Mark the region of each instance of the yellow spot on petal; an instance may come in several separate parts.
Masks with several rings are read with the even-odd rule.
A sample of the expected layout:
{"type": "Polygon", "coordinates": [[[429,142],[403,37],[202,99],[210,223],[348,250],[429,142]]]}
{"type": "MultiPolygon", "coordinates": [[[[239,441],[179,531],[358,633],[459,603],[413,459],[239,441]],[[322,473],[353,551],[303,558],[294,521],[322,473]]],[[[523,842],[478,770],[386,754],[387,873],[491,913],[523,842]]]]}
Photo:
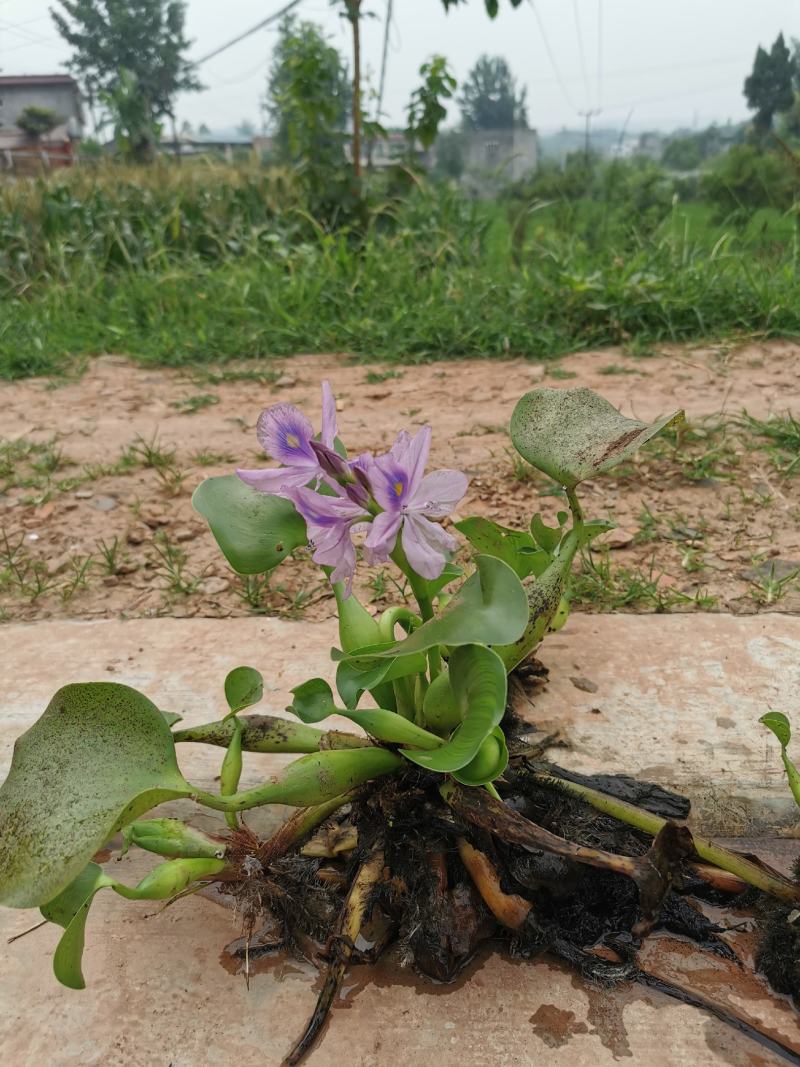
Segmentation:
{"type": "Polygon", "coordinates": [[[286,436],[286,442],[288,446],[292,448],[296,448],[300,446],[300,441],[298,437],[292,433],[288,433],[286,436]]]}
{"type": "Polygon", "coordinates": [[[404,485],[402,481],[396,481],[393,486],[395,493],[397,497],[401,496],[403,491],[404,485]]]}

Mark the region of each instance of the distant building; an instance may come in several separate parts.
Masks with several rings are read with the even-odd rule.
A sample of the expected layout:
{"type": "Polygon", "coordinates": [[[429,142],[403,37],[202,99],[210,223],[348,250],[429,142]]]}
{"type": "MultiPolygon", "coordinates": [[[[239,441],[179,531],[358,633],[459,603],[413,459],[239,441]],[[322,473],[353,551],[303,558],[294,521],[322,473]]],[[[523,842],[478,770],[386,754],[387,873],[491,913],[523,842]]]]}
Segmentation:
{"type": "Polygon", "coordinates": [[[39,166],[68,165],[72,162],[75,144],[83,135],[84,117],[79,86],[72,76],[65,74],[0,76],[0,168],[33,170],[39,166]],[[30,106],[50,110],[58,120],[55,127],[37,138],[26,133],[16,123],[30,106]]]}
{"type": "Polygon", "coordinates": [[[464,183],[479,195],[491,195],[501,186],[527,177],[536,172],[538,165],[538,138],[535,130],[523,128],[468,131],[465,137],[464,154],[464,183]]]}

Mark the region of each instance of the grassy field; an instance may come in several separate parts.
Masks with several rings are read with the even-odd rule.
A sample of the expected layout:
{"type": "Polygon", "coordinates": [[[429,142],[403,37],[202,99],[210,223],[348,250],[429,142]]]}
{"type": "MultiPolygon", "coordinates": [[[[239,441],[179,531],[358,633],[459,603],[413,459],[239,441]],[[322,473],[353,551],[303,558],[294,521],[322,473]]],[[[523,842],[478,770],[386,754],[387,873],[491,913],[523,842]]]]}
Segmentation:
{"type": "Polygon", "coordinates": [[[548,202],[476,204],[443,187],[414,186],[404,197],[376,198],[356,216],[325,228],[308,213],[290,174],[253,167],[162,165],[143,172],[114,168],[62,174],[46,181],[13,183],[0,189],[0,378],[68,372],[82,356],[109,351],[125,353],[140,361],[175,366],[304,352],[336,351],[409,363],[460,356],[549,358],[579,348],[620,342],[644,349],[652,342],[738,335],[800,335],[797,217],[764,208],[743,225],[715,221],[712,207],[701,203],[548,202]]]}

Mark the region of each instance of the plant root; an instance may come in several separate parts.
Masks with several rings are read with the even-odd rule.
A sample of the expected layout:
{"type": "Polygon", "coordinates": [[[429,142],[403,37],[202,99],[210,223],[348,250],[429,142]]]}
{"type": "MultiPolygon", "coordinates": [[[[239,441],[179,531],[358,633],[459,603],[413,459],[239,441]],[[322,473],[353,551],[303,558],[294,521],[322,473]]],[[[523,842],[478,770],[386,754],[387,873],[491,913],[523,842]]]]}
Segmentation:
{"type": "Polygon", "coordinates": [[[343,979],[347,965],[353,953],[356,941],[371,907],[374,889],[383,875],[385,858],[383,848],[376,846],[360,867],[354,879],[339,919],[337,931],[329,940],[327,950],[330,960],[327,973],[314,1011],[304,1031],[284,1061],[284,1067],[293,1067],[300,1062],[318,1038],[343,979]]]}
{"type": "MultiPolygon", "coordinates": [[[[374,962],[392,939],[397,942],[401,960],[437,983],[452,983],[483,942],[493,937],[517,957],[531,958],[548,951],[585,977],[607,985],[637,980],[710,1012],[797,1063],[796,1053],[698,992],[662,981],[638,961],[643,939],[656,929],[669,931],[742,969],[745,965],[724,935],[726,929],[709,919],[692,899],[752,906],[765,935],[756,962],[775,988],[799,997],[800,919],[791,905],[754,888],[741,876],[697,858],[696,840],[683,825],[603,793],[611,805],[624,805],[621,817],[592,803],[595,779],[560,786],[549,773],[514,758],[508,772],[498,783],[501,799],[416,768],[320,806],[296,812],[274,836],[263,843],[244,825],[227,837],[227,854],[234,877],[224,883],[245,921],[246,935],[228,949],[246,963],[281,946],[309,960],[325,962],[323,986],[311,1019],[284,1064],[298,1064],[321,1034],[349,963],[374,962]]],[[[726,852],[772,888],[797,890],[797,885],[752,857],[726,852]]],[[[642,803],[665,810],[686,812],[683,800],[656,788],[637,782],[634,793],[642,803]]],[[[612,792],[632,796],[631,779],[609,784],[612,792]]]]}

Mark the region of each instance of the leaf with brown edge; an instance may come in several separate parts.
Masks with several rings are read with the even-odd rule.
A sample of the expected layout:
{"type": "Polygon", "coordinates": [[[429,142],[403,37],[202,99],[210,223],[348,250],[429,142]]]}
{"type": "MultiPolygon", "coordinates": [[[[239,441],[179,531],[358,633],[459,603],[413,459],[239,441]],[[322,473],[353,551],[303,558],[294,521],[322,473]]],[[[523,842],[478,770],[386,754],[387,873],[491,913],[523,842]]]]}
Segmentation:
{"type": "Polygon", "coordinates": [[[662,430],[684,420],[684,412],[679,410],[650,424],[625,417],[609,402],[588,388],[562,389],[541,388],[528,392],[518,402],[511,417],[510,434],[514,446],[523,458],[559,484],[571,489],[586,479],[608,470],[631,455],[662,430]]]}

